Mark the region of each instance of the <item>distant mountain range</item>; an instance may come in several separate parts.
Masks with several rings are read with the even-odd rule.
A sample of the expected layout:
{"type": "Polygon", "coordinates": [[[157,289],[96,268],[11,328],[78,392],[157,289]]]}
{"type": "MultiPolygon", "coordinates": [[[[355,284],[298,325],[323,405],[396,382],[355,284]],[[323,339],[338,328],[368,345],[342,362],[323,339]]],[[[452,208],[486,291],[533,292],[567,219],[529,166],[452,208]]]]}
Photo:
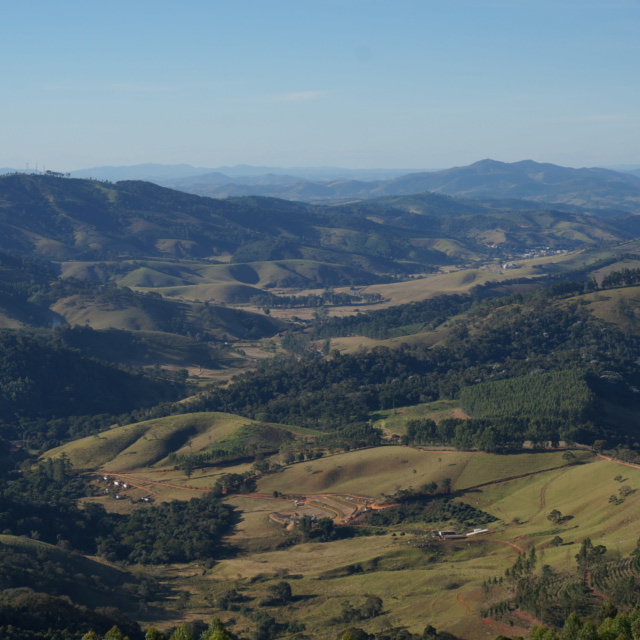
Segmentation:
{"type": "Polygon", "coordinates": [[[335,204],[384,196],[409,195],[428,191],[464,198],[526,199],[539,203],[574,205],[588,209],[598,215],[613,215],[619,212],[640,212],[640,175],[597,168],[572,169],[551,164],[542,164],[529,160],[513,163],[504,163],[486,159],[467,166],[438,171],[412,173],[386,180],[355,180],[319,181],[297,180],[292,176],[266,174],[257,179],[235,180],[225,183],[225,174],[211,173],[193,177],[158,181],[164,186],[211,197],[258,195],[315,203],[335,204]]]}
{"type": "Polygon", "coordinates": [[[186,164],[174,165],[164,165],[150,163],[131,166],[104,166],[70,172],[72,177],[81,178],[90,178],[115,181],[123,180],[172,181],[197,178],[213,184],[228,184],[232,182],[244,184],[272,184],[283,184],[283,179],[288,183],[302,180],[321,181],[344,180],[385,180],[416,172],[416,169],[351,169],[332,167],[302,167],[288,168],[242,165],[213,168],[194,167],[186,164]]]}
{"type": "MultiPolygon", "coordinates": [[[[331,167],[284,168],[241,165],[211,169],[182,165],[143,164],[127,167],[101,167],[71,172],[72,177],[115,181],[126,180],[144,180],[189,193],[217,198],[263,196],[310,203],[334,205],[380,197],[411,195],[428,191],[468,199],[528,200],[543,206],[547,204],[579,207],[583,210],[601,216],[640,212],[640,169],[627,164],[625,172],[602,168],[570,168],[528,160],[512,163],[505,163],[487,159],[468,166],[439,170],[414,171],[398,169],[355,170],[331,167]]],[[[10,173],[12,169],[0,169],[0,173],[10,173]]]]}
{"type": "MultiPolygon", "coordinates": [[[[463,200],[432,192],[402,196],[388,196],[343,205],[323,206],[257,196],[221,199],[202,197],[140,181],[103,182],[38,175],[20,174],[0,177],[0,250],[25,255],[37,255],[53,261],[120,261],[128,259],[185,258],[215,260],[215,256],[238,263],[293,259],[309,260],[377,273],[411,273],[429,266],[452,264],[462,252],[468,255],[486,252],[487,245],[495,242],[493,230],[500,229],[499,236],[509,247],[548,246],[571,249],[586,243],[634,237],[640,233],[640,217],[628,214],[617,220],[599,220],[577,205],[562,204],[553,212],[548,205],[528,200],[463,200]],[[442,245],[440,238],[455,242],[442,245]]],[[[612,180],[610,184],[632,190],[631,184],[612,180]]],[[[475,179],[472,173],[466,183],[472,192],[475,179]]],[[[423,174],[415,174],[413,185],[419,186],[423,174]]],[[[403,182],[409,191],[410,176],[403,182]]]]}

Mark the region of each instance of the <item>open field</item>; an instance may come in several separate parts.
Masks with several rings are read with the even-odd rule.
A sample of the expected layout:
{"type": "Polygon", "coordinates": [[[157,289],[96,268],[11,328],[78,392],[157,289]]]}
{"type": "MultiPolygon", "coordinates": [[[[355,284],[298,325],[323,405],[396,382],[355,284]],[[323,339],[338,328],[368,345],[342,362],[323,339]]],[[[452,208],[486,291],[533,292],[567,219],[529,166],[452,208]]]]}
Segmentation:
{"type": "Polygon", "coordinates": [[[637,490],[640,486],[640,469],[631,469],[612,462],[599,460],[591,464],[566,467],[529,478],[491,486],[469,495],[467,499],[469,503],[502,519],[505,527],[500,535],[502,539],[514,538],[525,548],[535,544],[540,550],[544,561],[559,570],[569,570],[575,566],[576,545],[589,536],[595,544],[604,544],[613,559],[619,554],[628,555],[635,547],[638,538],[637,523],[640,518],[640,497],[637,490]],[[621,484],[613,479],[622,472],[625,483],[635,491],[620,504],[609,504],[609,496],[617,495],[621,484]],[[567,519],[557,526],[549,522],[547,516],[552,509],[558,509],[567,519]],[[557,534],[566,542],[558,547],[547,547],[548,543],[557,534]]]}
{"type": "Polygon", "coordinates": [[[415,405],[406,407],[402,407],[392,410],[385,410],[372,412],[371,417],[375,422],[375,426],[384,430],[387,435],[404,435],[406,432],[406,425],[407,421],[415,419],[431,419],[437,422],[445,418],[464,418],[466,416],[459,407],[459,402],[454,400],[440,400],[429,403],[422,403],[415,405]]]}
{"type": "Polygon", "coordinates": [[[282,493],[295,494],[299,493],[314,494],[326,492],[364,495],[379,500],[385,494],[393,494],[399,487],[417,486],[448,477],[455,481],[474,453],[463,452],[428,452],[405,447],[389,446],[350,452],[292,465],[278,473],[261,478],[258,483],[259,492],[271,493],[276,490],[282,493]]]}
{"type": "Polygon", "coordinates": [[[276,490],[282,493],[352,493],[371,497],[377,500],[385,494],[392,494],[399,488],[417,487],[433,481],[441,483],[444,478],[450,478],[454,489],[459,490],[499,480],[537,472],[564,465],[561,451],[544,454],[527,454],[497,455],[474,452],[442,451],[430,451],[398,446],[388,446],[350,452],[292,465],[275,474],[259,479],[258,488],[261,492],[270,493],[276,490]]]}
{"type": "MultiPolygon", "coordinates": [[[[193,607],[204,606],[204,594],[213,597],[234,585],[251,606],[257,606],[269,586],[283,579],[288,580],[297,599],[291,605],[268,609],[278,620],[291,619],[305,623],[320,638],[333,638],[347,624],[331,621],[346,601],[357,607],[367,592],[380,596],[385,603],[383,615],[368,621],[361,621],[357,624],[369,632],[395,625],[406,626],[413,632],[421,632],[427,623],[474,640],[492,637],[505,630],[500,623],[488,620],[480,625],[479,612],[483,607],[482,581],[502,574],[517,558],[517,548],[537,547],[539,562],[552,565],[554,569],[574,571],[577,545],[586,536],[609,547],[609,555],[627,554],[635,547],[640,509],[640,491],[629,495],[621,505],[610,505],[607,498],[621,486],[613,478],[621,472],[634,491],[640,487],[640,469],[630,469],[605,460],[560,468],[562,451],[504,456],[450,452],[426,453],[398,447],[384,447],[389,461],[402,470],[417,461],[411,453],[436,460],[453,476],[457,466],[463,466],[453,484],[459,488],[495,481],[455,498],[496,516],[501,521],[488,525],[492,535],[424,546],[424,535],[410,532],[383,535],[334,541],[330,543],[306,543],[278,550],[277,545],[287,534],[268,520],[269,511],[286,507],[286,501],[262,500],[237,496],[230,502],[242,511],[242,522],[229,541],[252,553],[223,560],[199,580],[193,598],[193,607]],[[555,508],[568,518],[557,526],[547,520],[547,515],[555,508]],[[505,482],[500,481],[516,472],[538,474],[505,482]],[[557,534],[566,542],[555,549],[547,544],[557,534]],[[405,454],[406,462],[392,457],[405,454]]],[[[351,478],[336,477],[333,488],[371,484],[371,475],[361,477],[367,463],[378,465],[378,483],[387,484],[414,476],[412,470],[395,472],[380,467],[379,450],[363,450],[308,463],[297,464],[260,481],[260,488],[289,485],[286,475],[295,475],[298,494],[315,492],[331,463],[349,467],[351,478]]],[[[519,633],[526,634],[529,624],[523,620],[519,633]]]]}
{"type": "MultiPolygon", "coordinates": [[[[457,591],[472,579],[480,581],[491,573],[496,562],[495,553],[507,556],[510,550],[497,547],[486,557],[480,557],[480,549],[469,546],[451,554],[459,563],[466,557],[473,562],[475,569],[466,568],[466,574],[454,563],[433,562],[433,551],[411,548],[416,539],[412,536],[401,538],[385,535],[339,541],[329,544],[307,543],[290,549],[261,554],[257,553],[248,558],[222,561],[211,573],[211,581],[231,581],[240,586],[245,597],[259,599],[270,585],[282,578],[287,579],[287,572],[301,577],[289,580],[294,594],[300,599],[284,611],[273,611],[278,619],[283,615],[305,623],[320,638],[334,637],[345,624],[329,622],[340,612],[344,603],[362,604],[365,592],[380,595],[385,605],[383,617],[357,623],[368,631],[379,630],[388,626],[408,626],[412,632],[421,632],[428,622],[440,621],[439,628],[449,628],[460,623],[463,607],[457,604],[457,591]],[[349,567],[356,563],[366,568],[363,572],[331,578],[323,576],[325,568],[349,567]],[[262,576],[266,579],[251,584],[247,578],[262,576]]],[[[469,615],[469,622],[477,624],[476,619],[469,615]]],[[[204,581],[202,587],[212,587],[204,581]]]]}
{"type": "Polygon", "coordinates": [[[354,353],[362,349],[371,349],[377,346],[383,346],[392,349],[397,349],[403,344],[419,344],[431,347],[444,341],[450,334],[452,328],[442,325],[435,330],[387,339],[377,339],[359,336],[331,338],[331,349],[337,349],[342,353],[354,353]]]}

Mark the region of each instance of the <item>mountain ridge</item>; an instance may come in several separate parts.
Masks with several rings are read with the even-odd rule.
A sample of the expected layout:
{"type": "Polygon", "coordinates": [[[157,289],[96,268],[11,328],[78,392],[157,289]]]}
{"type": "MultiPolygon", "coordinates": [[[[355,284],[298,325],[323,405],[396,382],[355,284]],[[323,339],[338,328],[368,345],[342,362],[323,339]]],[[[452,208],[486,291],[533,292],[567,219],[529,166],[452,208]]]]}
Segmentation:
{"type": "Polygon", "coordinates": [[[178,181],[164,180],[162,185],[210,197],[228,197],[248,195],[261,195],[308,202],[333,204],[382,196],[409,195],[426,191],[467,198],[517,198],[552,204],[571,204],[589,207],[595,211],[610,208],[631,212],[640,211],[640,178],[632,172],[623,173],[597,167],[574,169],[548,163],[538,163],[532,160],[524,160],[513,163],[485,159],[469,165],[431,172],[410,173],[387,180],[366,181],[360,180],[314,181],[300,180],[285,184],[264,180],[262,186],[255,182],[242,184],[236,179],[226,184],[213,184],[205,175],[178,181]]]}

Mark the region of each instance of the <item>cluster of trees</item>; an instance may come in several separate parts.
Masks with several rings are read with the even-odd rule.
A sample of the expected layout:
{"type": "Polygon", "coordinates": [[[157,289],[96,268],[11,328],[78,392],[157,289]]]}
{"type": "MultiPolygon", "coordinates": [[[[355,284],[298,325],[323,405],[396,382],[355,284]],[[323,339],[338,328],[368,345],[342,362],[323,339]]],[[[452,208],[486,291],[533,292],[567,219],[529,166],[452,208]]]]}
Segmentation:
{"type": "Polygon", "coordinates": [[[84,494],[84,484],[76,478],[67,460],[61,458],[56,460],[48,460],[14,481],[0,481],[0,532],[18,536],[22,535],[67,548],[100,555],[111,560],[149,564],[210,560],[219,556],[223,547],[222,538],[234,522],[233,508],[222,502],[222,494],[251,488],[250,479],[236,474],[228,474],[220,478],[213,490],[201,498],[150,505],[127,515],[108,513],[100,504],[88,503],[80,509],[76,500],[84,494]]]}
{"type": "Polygon", "coordinates": [[[0,307],[6,309],[8,313],[25,321],[32,325],[39,326],[50,324],[51,313],[45,308],[33,303],[36,298],[49,288],[49,283],[56,278],[54,271],[44,264],[40,264],[15,256],[0,252],[0,307]]]}
{"type": "Polygon", "coordinates": [[[459,640],[457,636],[445,631],[438,632],[432,625],[428,624],[422,633],[411,633],[405,626],[397,627],[389,627],[379,632],[370,634],[358,627],[349,627],[340,633],[338,640],[459,640]]]}
{"type": "Polygon", "coordinates": [[[435,496],[430,498],[423,493],[415,492],[412,500],[404,502],[398,506],[366,513],[362,517],[362,521],[373,526],[392,526],[407,523],[436,523],[455,522],[461,527],[471,528],[483,526],[497,520],[496,518],[468,504],[435,496]]]}
{"type": "MultiPolygon", "coordinates": [[[[561,636],[584,640],[602,640],[620,636],[601,635],[601,630],[593,621],[583,620],[578,624],[579,616],[593,616],[596,612],[601,625],[607,618],[620,620],[615,604],[626,606],[637,603],[640,590],[637,577],[631,567],[633,559],[611,559],[604,545],[594,545],[590,538],[584,538],[576,555],[576,572],[557,573],[548,565],[542,566],[540,571],[536,571],[537,561],[535,547],[519,555],[513,566],[506,570],[504,579],[490,581],[483,586],[492,604],[483,614],[497,617],[508,615],[515,607],[528,612],[538,619],[558,627],[566,627],[561,636]],[[594,605],[598,602],[590,593],[590,583],[597,583],[597,589],[612,599],[605,601],[599,612],[594,611],[594,605]],[[569,635],[565,635],[569,620],[573,630],[569,635]],[[587,634],[578,633],[584,624],[587,634]]],[[[635,608],[625,620],[626,630],[622,637],[640,638],[640,608],[635,608]],[[635,618],[637,629],[631,634],[629,625],[635,618]]],[[[556,546],[563,543],[561,537],[557,536],[549,544],[556,546]]],[[[553,640],[557,637],[554,631],[549,630],[547,640],[553,640]]]]}
{"type": "Polygon", "coordinates": [[[581,424],[579,428],[562,420],[544,416],[539,419],[526,416],[519,416],[516,412],[515,417],[477,418],[466,419],[448,418],[436,423],[429,419],[418,419],[409,421],[409,430],[402,438],[402,443],[410,445],[435,445],[452,446],[459,450],[470,450],[474,449],[491,453],[497,453],[513,450],[521,449],[525,441],[531,441],[534,445],[544,448],[561,440],[573,441],[579,439],[589,442],[593,437],[591,424],[581,424]]]}
{"type": "Polygon", "coordinates": [[[108,640],[123,640],[126,635],[132,640],[144,640],[144,636],[138,624],[121,613],[115,607],[105,607],[92,610],[71,603],[68,598],[63,598],[36,592],[28,588],[4,589],[0,594],[0,637],[15,640],[79,640],[92,629],[108,640]]]}
{"type": "Polygon", "coordinates": [[[384,339],[395,336],[406,335],[438,326],[452,316],[468,310],[474,304],[474,299],[468,295],[453,294],[436,296],[427,300],[400,305],[350,316],[327,318],[315,326],[312,336],[316,338],[325,338],[355,335],[360,335],[377,339],[384,339]]]}
{"type": "Polygon", "coordinates": [[[640,268],[631,269],[625,268],[618,271],[614,271],[608,274],[602,279],[601,286],[602,289],[616,288],[621,287],[632,286],[640,283],[640,268]]]}
{"type": "Polygon", "coordinates": [[[37,593],[45,593],[52,597],[67,598],[83,606],[116,606],[122,611],[133,613],[144,603],[159,599],[163,594],[163,588],[151,577],[137,577],[87,560],[79,554],[66,553],[39,544],[11,543],[7,542],[0,547],[0,591],[10,590],[31,589],[37,593]]]}
{"type": "Polygon", "coordinates": [[[602,603],[599,611],[591,615],[583,615],[573,612],[567,616],[565,620],[558,625],[562,627],[559,633],[552,629],[544,627],[536,627],[531,631],[530,640],[608,640],[620,638],[627,638],[631,640],[640,640],[640,608],[636,607],[627,613],[618,611],[617,607],[608,599],[602,603]]]}
{"type": "MultiPolygon", "coordinates": [[[[366,422],[371,411],[455,397],[463,388],[498,380],[524,378],[517,384],[522,392],[511,419],[524,419],[533,425],[526,395],[527,379],[534,385],[538,374],[556,371],[574,371],[571,378],[584,401],[583,410],[576,413],[586,419],[578,425],[593,441],[595,430],[587,419],[593,399],[580,379],[581,374],[595,395],[605,394],[611,400],[638,404],[632,388],[640,385],[640,375],[635,364],[640,352],[640,341],[594,319],[579,306],[557,307],[542,303],[513,305],[487,310],[475,319],[472,327],[461,325],[455,328],[445,346],[431,349],[423,345],[402,345],[396,349],[378,347],[367,352],[341,355],[334,352],[326,359],[315,357],[273,359],[256,370],[238,377],[226,388],[218,387],[180,405],[183,411],[214,410],[227,411],[267,421],[297,424],[332,431],[349,424],[366,422]]],[[[537,429],[546,440],[556,440],[560,435],[571,439],[570,434],[554,432],[561,426],[552,415],[537,429]]],[[[492,397],[511,393],[498,385],[492,397]]],[[[548,389],[551,378],[542,377],[543,385],[548,389]]]]}
{"type": "Polygon", "coordinates": [[[520,377],[488,382],[466,387],[460,391],[460,402],[463,410],[473,416],[480,418],[502,419],[517,416],[540,420],[554,418],[575,426],[582,424],[594,418],[596,410],[596,397],[587,384],[584,371],[574,370],[561,370],[520,377]]]}
{"type": "Polygon", "coordinates": [[[256,448],[240,440],[234,440],[224,444],[224,446],[214,446],[202,452],[194,453],[177,454],[173,451],[168,457],[168,462],[175,465],[175,467],[184,471],[190,477],[194,469],[201,467],[215,465],[233,460],[237,460],[256,453],[256,448]]]}
{"type": "Polygon", "coordinates": [[[124,518],[118,520],[109,532],[96,538],[97,550],[100,555],[110,560],[124,560],[131,563],[150,564],[160,564],[198,560],[212,560],[220,555],[222,547],[221,539],[233,523],[233,509],[228,505],[222,503],[217,492],[212,492],[201,498],[193,498],[188,501],[176,501],[161,503],[145,509],[137,510],[124,518]]]}
{"type": "Polygon", "coordinates": [[[77,498],[85,493],[82,484],[75,478],[68,466],[62,474],[62,464],[56,462],[51,465],[51,477],[46,463],[14,480],[0,479],[0,530],[3,534],[28,537],[52,544],[89,553],[96,553],[96,537],[105,531],[111,531],[118,517],[113,514],[107,514],[102,506],[95,504],[88,504],[81,510],[76,503],[77,498]]]}
{"type": "Polygon", "coordinates": [[[378,596],[368,593],[365,597],[365,601],[360,607],[355,607],[349,602],[344,604],[338,620],[344,623],[349,623],[357,621],[366,620],[379,616],[383,610],[383,600],[378,596]]]}

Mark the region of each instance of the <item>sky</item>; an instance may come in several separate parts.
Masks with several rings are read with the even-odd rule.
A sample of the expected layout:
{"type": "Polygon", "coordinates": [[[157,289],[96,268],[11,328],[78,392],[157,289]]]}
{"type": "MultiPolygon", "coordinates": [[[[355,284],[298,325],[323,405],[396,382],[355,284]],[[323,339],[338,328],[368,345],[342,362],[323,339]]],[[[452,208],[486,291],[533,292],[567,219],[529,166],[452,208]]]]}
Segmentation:
{"type": "Polygon", "coordinates": [[[486,158],[509,162],[527,159],[575,167],[590,166],[640,165],[640,0],[181,0],[31,0],[24,2],[4,0],[0,28],[0,167],[38,168],[66,171],[99,166],[156,163],[215,167],[242,164],[286,167],[331,166],[354,168],[442,168],[465,165],[486,158]]]}

